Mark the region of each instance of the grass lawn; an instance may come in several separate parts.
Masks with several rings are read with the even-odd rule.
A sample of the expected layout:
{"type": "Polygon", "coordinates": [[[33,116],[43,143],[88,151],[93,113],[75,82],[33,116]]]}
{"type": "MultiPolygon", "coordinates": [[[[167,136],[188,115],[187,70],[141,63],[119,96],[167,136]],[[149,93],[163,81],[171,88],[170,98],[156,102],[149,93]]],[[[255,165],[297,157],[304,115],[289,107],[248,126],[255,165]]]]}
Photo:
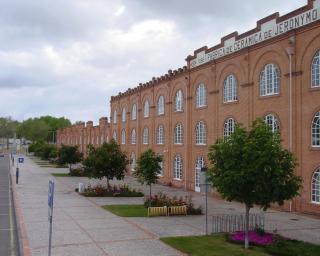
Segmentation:
{"type": "Polygon", "coordinates": [[[265,253],[262,248],[254,247],[247,251],[244,250],[242,245],[233,244],[233,243],[226,242],[224,235],[214,235],[210,236],[201,236],[179,237],[173,237],[161,238],[162,241],[180,251],[189,255],[196,256],[240,256],[244,255],[253,256],[264,256],[269,254],[265,253]]]}
{"type": "Polygon", "coordinates": [[[225,235],[213,235],[211,236],[201,236],[179,237],[175,237],[159,238],[164,242],[169,245],[186,254],[194,256],[230,256],[228,255],[237,256],[247,255],[250,256],[270,255],[279,256],[320,256],[320,245],[316,245],[299,241],[291,240],[280,240],[275,244],[264,247],[260,247],[254,246],[247,251],[243,249],[244,245],[231,243],[226,241],[225,235]]]}
{"type": "Polygon", "coordinates": [[[59,177],[73,177],[69,175],[69,173],[51,173],[52,176],[59,177]]]}
{"type": "Polygon", "coordinates": [[[146,208],[142,205],[106,205],[101,207],[111,212],[116,215],[123,217],[147,217],[147,208],[146,208]]]}

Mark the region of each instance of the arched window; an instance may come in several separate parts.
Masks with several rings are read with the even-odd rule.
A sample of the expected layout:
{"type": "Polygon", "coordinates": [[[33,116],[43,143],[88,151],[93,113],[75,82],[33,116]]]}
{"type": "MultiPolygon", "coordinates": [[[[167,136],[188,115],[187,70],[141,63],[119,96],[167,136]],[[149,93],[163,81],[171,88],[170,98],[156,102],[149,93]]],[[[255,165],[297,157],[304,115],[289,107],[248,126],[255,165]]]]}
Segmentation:
{"type": "Polygon", "coordinates": [[[136,120],[137,116],[137,108],[136,104],[133,104],[132,109],[131,116],[131,120],[136,120]]]}
{"type": "Polygon", "coordinates": [[[198,156],[196,160],[195,167],[195,186],[197,191],[200,192],[200,175],[202,167],[206,166],[205,165],[204,158],[202,156],[198,156]]]}
{"type": "Polygon", "coordinates": [[[149,143],[149,132],[147,127],[146,126],[143,130],[143,144],[146,145],[149,143]]]}
{"type": "Polygon", "coordinates": [[[147,99],[144,104],[144,118],[150,117],[149,116],[149,102],[147,99]]]}
{"type": "MultiPolygon", "coordinates": [[[[113,138],[116,142],[117,140],[117,135],[115,130],[113,133],[113,138]]],[[[88,144],[89,142],[89,136],[88,138],[88,144]]]]}
{"type": "Polygon", "coordinates": [[[163,115],[164,113],[164,106],[165,102],[164,101],[164,96],[161,95],[158,99],[157,107],[157,111],[158,115],[163,115]]]}
{"type": "Polygon", "coordinates": [[[311,87],[320,87],[320,50],[318,50],[313,59],[312,63],[311,72],[311,76],[312,82],[311,87]]]}
{"type": "Polygon", "coordinates": [[[134,129],[132,129],[131,134],[131,144],[136,144],[136,130],[134,129]]]}
{"type": "Polygon", "coordinates": [[[121,144],[126,144],[126,134],[125,129],[122,129],[121,134],[121,144]]]}
{"type": "Polygon", "coordinates": [[[177,123],[179,124],[176,124],[174,134],[174,144],[182,144],[183,142],[183,127],[181,123],[177,123]]]}
{"type": "Polygon", "coordinates": [[[312,134],[312,146],[315,147],[320,147],[320,111],[318,112],[317,112],[313,119],[312,124],[311,132],[312,134]]]}
{"type": "Polygon", "coordinates": [[[130,159],[131,167],[132,170],[135,170],[136,164],[136,156],[134,152],[132,152],[131,155],[130,159]]]}
{"type": "Polygon", "coordinates": [[[206,106],[207,102],[206,101],[206,88],[204,84],[199,84],[196,91],[196,107],[202,107],[206,106]]]}
{"type": "Polygon", "coordinates": [[[183,94],[181,90],[178,90],[175,95],[175,110],[176,112],[184,110],[183,109],[183,94]]]}
{"type": "Polygon", "coordinates": [[[161,168],[159,174],[161,176],[165,175],[164,174],[164,160],[162,160],[159,164],[161,168]]]}
{"type": "Polygon", "coordinates": [[[206,145],[207,141],[207,136],[206,125],[203,121],[199,121],[196,125],[196,145],[206,145]]]}
{"type": "Polygon", "coordinates": [[[159,145],[163,145],[164,143],[164,127],[163,125],[159,125],[157,129],[156,138],[156,143],[159,145]]]}
{"type": "Polygon", "coordinates": [[[274,131],[274,133],[279,131],[279,122],[277,118],[277,117],[272,114],[269,114],[264,117],[265,124],[266,123],[271,129],[273,133],[274,131]]]}
{"type": "Polygon", "coordinates": [[[174,179],[176,179],[181,180],[182,178],[182,159],[180,155],[176,155],[174,161],[174,179]]]}
{"type": "Polygon", "coordinates": [[[230,102],[237,101],[237,82],[236,77],[232,74],[230,75],[228,75],[224,81],[224,102],[230,102]]]}
{"type": "Polygon", "coordinates": [[[117,122],[117,110],[115,110],[113,114],[113,123],[116,124],[117,122]]]}
{"type": "Polygon", "coordinates": [[[224,126],[224,138],[228,138],[234,131],[235,129],[235,125],[236,123],[234,119],[233,118],[229,118],[225,121],[224,126]]]}
{"type": "Polygon", "coordinates": [[[265,96],[277,94],[279,93],[280,83],[279,71],[278,67],[274,64],[267,64],[263,69],[261,72],[260,77],[260,94],[261,96],[265,96]]]}
{"type": "Polygon", "coordinates": [[[314,173],[312,178],[311,191],[311,198],[313,203],[315,203],[320,204],[320,168],[318,168],[314,173]]]}
{"type": "Polygon", "coordinates": [[[122,111],[122,122],[126,122],[126,108],[123,108],[122,111]]]}

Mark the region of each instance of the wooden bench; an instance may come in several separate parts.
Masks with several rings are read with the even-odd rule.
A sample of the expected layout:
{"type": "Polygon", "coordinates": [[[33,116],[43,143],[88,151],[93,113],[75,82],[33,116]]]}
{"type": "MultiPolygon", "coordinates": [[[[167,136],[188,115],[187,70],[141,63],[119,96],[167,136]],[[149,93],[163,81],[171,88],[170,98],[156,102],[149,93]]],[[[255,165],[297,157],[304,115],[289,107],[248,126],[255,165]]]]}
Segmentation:
{"type": "Polygon", "coordinates": [[[174,206],[168,207],[168,213],[169,217],[171,215],[187,215],[187,206],[185,205],[181,206],[174,206]]]}
{"type": "Polygon", "coordinates": [[[168,215],[168,211],[167,206],[163,206],[165,207],[148,207],[148,217],[155,216],[166,216],[168,215]]]}

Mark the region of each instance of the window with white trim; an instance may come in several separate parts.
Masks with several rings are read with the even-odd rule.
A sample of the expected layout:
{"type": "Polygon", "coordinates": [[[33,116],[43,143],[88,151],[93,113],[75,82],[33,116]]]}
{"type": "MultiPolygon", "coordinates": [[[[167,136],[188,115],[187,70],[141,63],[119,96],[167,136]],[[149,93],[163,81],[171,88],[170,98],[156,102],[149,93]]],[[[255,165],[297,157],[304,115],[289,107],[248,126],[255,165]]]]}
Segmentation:
{"type": "Polygon", "coordinates": [[[312,177],[311,192],[311,201],[314,203],[320,204],[320,166],[314,173],[312,177]]]}
{"type": "Polygon", "coordinates": [[[182,90],[178,90],[175,95],[175,111],[178,112],[183,110],[183,95],[182,90]]]}
{"type": "MultiPolygon", "coordinates": [[[[117,140],[117,135],[115,131],[113,133],[113,138],[116,142],[117,140]]],[[[89,142],[89,136],[88,138],[88,144],[89,142]]]]}
{"type": "Polygon", "coordinates": [[[122,111],[122,121],[123,123],[126,122],[126,108],[123,108],[122,111]]]}
{"type": "Polygon", "coordinates": [[[177,123],[179,124],[176,124],[174,134],[174,144],[183,144],[183,127],[181,123],[177,123]]]}
{"type": "Polygon", "coordinates": [[[231,102],[237,101],[237,81],[236,77],[232,74],[230,75],[228,75],[224,81],[224,103],[231,102]]]}
{"type": "Polygon", "coordinates": [[[134,152],[132,152],[131,155],[131,160],[130,158],[131,162],[130,160],[131,165],[131,169],[134,170],[135,170],[136,164],[136,156],[134,152]]]}
{"type": "Polygon", "coordinates": [[[121,144],[126,144],[126,134],[125,129],[122,129],[121,134],[121,144]]]}
{"type": "Polygon", "coordinates": [[[315,88],[316,87],[320,87],[320,50],[318,50],[314,57],[312,62],[311,73],[311,78],[312,82],[311,87],[315,88]]]}
{"type": "Polygon", "coordinates": [[[315,147],[320,147],[320,111],[315,114],[315,115],[312,122],[311,132],[312,136],[312,146],[315,147]]]}
{"type": "Polygon", "coordinates": [[[146,145],[149,143],[149,131],[147,127],[146,126],[143,130],[143,144],[146,145]]]}
{"type": "Polygon", "coordinates": [[[200,175],[202,167],[206,166],[205,165],[204,158],[202,156],[198,156],[196,160],[195,167],[195,185],[196,187],[200,187],[200,175]]]}
{"type": "Polygon", "coordinates": [[[159,96],[157,104],[157,114],[159,115],[163,115],[164,113],[164,107],[165,105],[164,96],[160,95],[162,96],[159,96]]]}
{"type": "Polygon", "coordinates": [[[131,120],[136,120],[137,116],[137,108],[136,104],[133,104],[132,109],[131,116],[131,120]]]}
{"type": "Polygon", "coordinates": [[[272,64],[267,64],[263,69],[260,74],[260,95],[263,96],[267,96],[272,95],[279,94],[280,84],[280,79],[279,70],[277,66],[275,64],[271,63],[272,64]]]}
{"type": "Polygon", "coordinates": [[[132,129],[131,134],[131,144],[136,144],[136,130],[134,129],[132,129]]]}
{"type": "Polygon", "coordinates": [[[163,160],[159,163],[161,170],[160,168],[159,176],[163,176],[164,174],[164,160],[163,160]]]}
{"type": "Polygon", "coordinates": [[[199,84],[196,90],[196,106],[197,108],[206,106],[207,105],[206,98],[206,86],[202,83],[203,84],[199,84]]]}
{"type": "Polygon", "coordinates": [[[113,114],[113,123],[116,124],[117,122],[117,110],[115,110],[113,114]]]}
{"type": "Polygon", "coordinates": [[[207,135],[206,126],[205,122],[201,121],[199,121],[196,125],[196,145],[206,145],[207,141],[207,135]]]}
{"type": "Polygon", "coordinates": [[[229,118],[225,121],[224,126],[224,138],[228,138],[235,130],[235,125],[236,123],[234,119],[233,118],[229,118]]]}
{"type": "Polygon", "coordinates": [[[147,99],[144,104],[144,118],[150,117],[149,116],[149,102],[147,99]]]}
{"type": "Polygon", "coordinates": [[[176,155],[174,161],[174,179],[182,180],[180,179],[182,179],[182,157],[180,155],[176,155]]]}
{"type": "Polygon", "coordinates": [[[156,142],[158,145],[163,145],[164,143],[165,138],[164,135],[164,127],[163,125],[159,125],[157,129],[157,133],[156,142]]]}
{"type": "Polygon", "coordinates": [[[264,119],[265,123],[270,127],[273,133],[278,132],[279,130],[279,122],[276,116],[272,114],[269,114],[264,117],[264,119]]]}

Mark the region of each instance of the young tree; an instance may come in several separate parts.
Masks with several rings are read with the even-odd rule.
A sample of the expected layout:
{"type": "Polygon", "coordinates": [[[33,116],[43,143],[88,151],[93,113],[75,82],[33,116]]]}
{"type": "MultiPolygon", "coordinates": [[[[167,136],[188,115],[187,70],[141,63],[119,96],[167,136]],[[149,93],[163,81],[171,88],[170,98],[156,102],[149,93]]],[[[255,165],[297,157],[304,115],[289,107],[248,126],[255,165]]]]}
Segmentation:
{"type": "Polygon", "coordinates": [[[59,162],[62,164],[69,164],[69,171],[71,171],[71,168],[72,164],[79,163],[82,159],[82,153],[78,151],[78,146],[72,146],[62,145],[58,152],[58,154],[59,162]]]}
{"type": "Polygon", "coordinates": [[[102,147],[94,148],[91,144],[89,147],[89,153],[87,157],[83,162],[83,164],[90,177],[95,178],[101,179],[105,177],[107,180],[107,184],[110,188],[109,180],[112,180],[114,178],[120,180],[124,178],[126,170],[126,167],[129,162],[125,153],[121,151],[120,147],[113,139],[108,143],[103,143],[102,147]]]}
{"type": "Polygon", "coordinates": [[[150,199],[151,197],[151,185],[156,183],[158,179],[158,175],[159,175],[161,171],[161,167],[160,164],[162,161],[162,157],[159,155],[155,154],[152,150],[153,149],[148,149],[140,155],[139,159],[137,160],[137,164],[136,169],[133,174],[138,180],[141,184],[142,184],[146,183],[149,187],[150,195],[150,199]]]}
{"type": "Polygon", "coordinates": [[[245,240],[245,248],[249,247],[248,233],[249,225],[249,212],[253,205],[258,205],[264,210],[270,207],[271,203],[283,204],[285,200],[289,200],[298,195],[301,185],[302,179],[294,174],[296,165],[296,161],[292,153],[282,147],[280,137],[278,133],[273,133],[269,127],[261,119],[257,119],[252,125],[249,132],[240,126],[236,127],[235,131],[229,138],[222,140],[218,140],[216,144],[211,146],[209,150],[208,156],[212,166],[209,172],[209,179],[222,197],[229,201],[237,201],[245,204],[246,211],[245,240]]]}

